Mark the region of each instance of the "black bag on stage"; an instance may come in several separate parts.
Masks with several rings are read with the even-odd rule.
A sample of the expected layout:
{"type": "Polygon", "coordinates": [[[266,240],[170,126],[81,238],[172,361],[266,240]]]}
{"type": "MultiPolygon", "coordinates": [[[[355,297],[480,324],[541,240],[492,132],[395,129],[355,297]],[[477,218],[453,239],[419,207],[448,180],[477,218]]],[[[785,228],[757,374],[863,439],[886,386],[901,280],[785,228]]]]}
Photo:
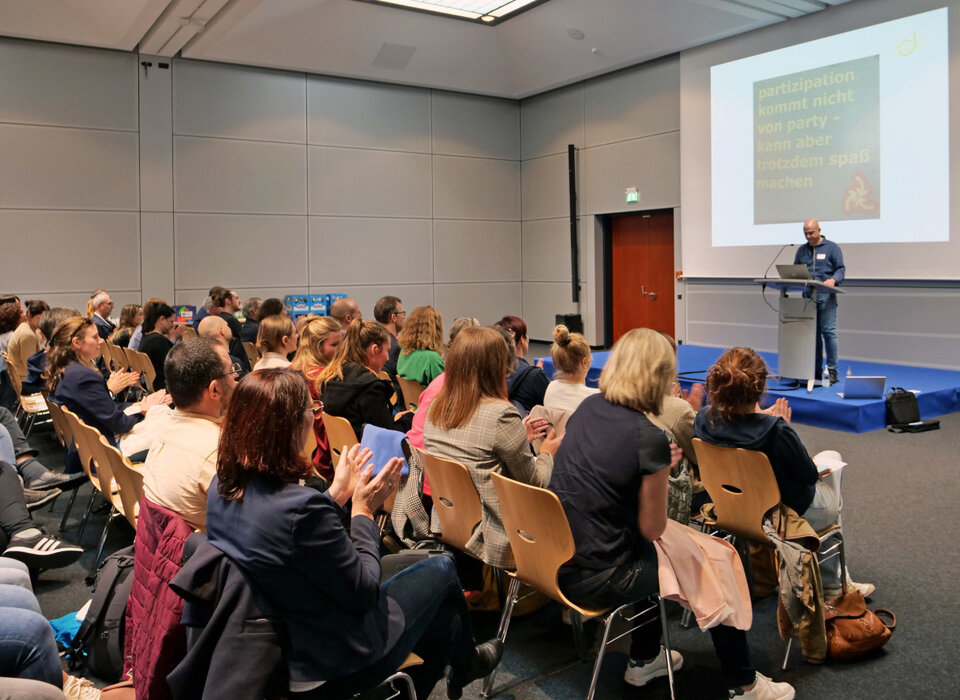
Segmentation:
{"type": "Polygon", "coordinates": [[[939,429],[939,420],[933,419],[921,420],[917,399],[914,393],[899,387],[892,387],[890,392],[886,397],[887,430],[891,432],[907,432],[916,433],[939,429]]]}

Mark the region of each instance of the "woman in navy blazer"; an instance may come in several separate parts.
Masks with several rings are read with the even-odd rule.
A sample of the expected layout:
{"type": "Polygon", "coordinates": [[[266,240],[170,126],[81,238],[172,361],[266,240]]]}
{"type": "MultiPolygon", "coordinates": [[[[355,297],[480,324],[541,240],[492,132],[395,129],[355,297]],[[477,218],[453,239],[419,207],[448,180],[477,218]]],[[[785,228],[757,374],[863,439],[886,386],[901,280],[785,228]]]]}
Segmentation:
{"type": "Polygon", "coordinates": [[[140,421],[151,406],[171,401],[165,391],[155,392],[136,404],[136,411],[124,412],[131,404],[114,402],[109,385],[116,391],[137,382],[138,378],[134,373],[114,372],[109,383],[93,366],[100,354],[101,339],[94,322],[75,315],[63,321],[56,327],[47,352],[46,384],[51,398],[57,403],[71,410],[84,422],[100,431],[107,439],[116,444],[118,436],[127,432],[140,421]]]}
{"type": "Polygon", "coordinates": [[[402,460],[392,459],[373,478],[369,450],[346,449],[331,487],[323,493],[300,483],[313,472],[301,455],[302,445],[313,424],[313,404],[304,378],[292,369],[268,369],[246,375],[236,387],[225,416],[218,452],[217,475],[208,489],[207,538],[243,571],[253,588],[266,599],[283,624],[291,691],[295,697],[340,698],[371,689],[394,672],[412,651],[424,658],[424,665],[408,669],[420,697],[427,697],[449,663],[448,697],[459,698],[465,684],[488,674],[499,662],[503,646],[496,640],[475,646],[461,587],[452,560],[444,556],[428,557],[381,584],[379,532],[372,515],[397,485],[402,460]],[[352,499],[349,534],[343,525],[344,505],[352,499]]]}

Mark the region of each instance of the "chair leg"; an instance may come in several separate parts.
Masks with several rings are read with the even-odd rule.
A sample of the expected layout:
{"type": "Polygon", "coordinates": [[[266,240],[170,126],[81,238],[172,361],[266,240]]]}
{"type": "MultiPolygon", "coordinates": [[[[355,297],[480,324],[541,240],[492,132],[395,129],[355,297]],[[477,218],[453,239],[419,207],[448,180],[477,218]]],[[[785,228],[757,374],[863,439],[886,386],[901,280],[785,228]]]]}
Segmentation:
{"type": "Polygon", "coordinates": [[[401,671],[398,671],[386,679],[381,685],[386,685],[396,683],[400,683],[406,690],[408,700],[417,700],[417,696],[414,684],[412,679],[408,674],[401,671]]]}
{"type": "MultiPolygon", "coordinates": [[[[502,613],[499,627],[497,637],[501,642],[505,644],[505,642],[514,606],[517,601],[520,583],[518,579],[514,578],[511,581],[506,600],[502,613]]],[[[485,679],[481,693],[482,697],[489,697],[494,683],[496,672],[495,668],[485,679]]]]}
{"type": "Polygon", "coordinates": [[[84,515],[81,521],[80,527],[77,536],[77,542],[79,545],[82,541],[82,537],[89,517],[92,511],[94,502],[97,494],[97,490],[93,489],[84,515]]]}
{"type": "Polygon", "coordinates": [[[660,617],[667,669],[671,700],[675,700],[674,676],[672,660],[668,621],[666,611],[665,601],[657,594],[656,599],[658,604],[660,617]]]}
{"type": "Polygon", "coordinates": [[[112,508],[103,528],[100,539],[97,556],[92,568],[88,573],[91,578],[96,575],[102,555],[107,537],[109,526],[119,514],[114,507],[112,508]]]}
{"type": "Polygon", "coordinates": [[[570,617],[571,625],[574,641],[575,651],[580,659],[585,659],[588,651],[586,643],[586,638],[582,616],[577,611],[570,609],[570,617]]]}
{"type": "Polygon", "coordinates": [[[787,645],[785,654],[781,669],[781,670],[785,671],[787,668],[790,654],[792,646],[793,639],[792,637],[787,640],[787,645]]]}
{"type": "MultiPolygon", "coordinates": [[[[590,684],[587,695],[587,700],[593,700],[594,695],[598,681],[600,671],[614,618],[625,608],[633,605],[632,603],[620,607],[612,611],[608,614],[605,622],[603,634],[594,666],[590,684]]],[[[580,618],[579,612],[571,611],[571,619],[580,618]]]]}

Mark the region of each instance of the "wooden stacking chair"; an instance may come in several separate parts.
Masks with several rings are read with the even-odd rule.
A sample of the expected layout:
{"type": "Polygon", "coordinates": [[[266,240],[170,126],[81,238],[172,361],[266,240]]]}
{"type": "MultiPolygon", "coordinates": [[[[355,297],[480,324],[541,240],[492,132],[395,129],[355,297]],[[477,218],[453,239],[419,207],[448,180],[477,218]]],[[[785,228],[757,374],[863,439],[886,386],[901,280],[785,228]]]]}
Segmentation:
{"type": "Polygon", "coordinates": [[[405,379],[399,376],[397,378],[404,398],[404,402],[408,410],[412,411],[416,411],[419,404],[420,396],[425,388],[417,382],[405,379]]]}
{"type": "Polygon", "coordinates": [[[429,481],[434,511],[441,525],[440,541],[457,549],[464,551],[482,517],[482,506],[480,497],[467,468],[461,463],[451,460],[414,448],[421,466],[429,481]]]}
{"type": "Polygon", "coordinates": [[[144,353],[126,348],[124,348],[125,354],[128,360],[131,370],[140,373],[146,390],[150,393],[154,393],[154,382],[156,378],[156,372],[149,357],[144,353]]]}
{"type": "Polygon", "coordinates": [[[100,446],[104,460],[108,462],[119,493],[120,506],[119,510],[136,531],[139,511],[139,505],[143,492],[143,472],[132,465],[128,458],[112,445],[101,434],[100,439],[100,446]]]}
{"type": "Polygon", "coordinates": [[[49,414],[46,402],[43,396],[39,393],[23,396],[21,392],[23,378],[16,369],[7,353],[3,352],[2,354],[11,383],[12,387],[16,394],[18,403],[15,415],[25,435],[29,437],[33,427],[38,419],[42,421],[49,420],[49,414]]]}
{"type": "MultiPolygon", "coordinates": [[[[705,506],[702,513],[705,525],[730,534],[741,553],[752,591],[752,575],[749,546],[750,542],[768,547],[772,546],[762,527],[763,520],[768,512],[781,506],[781,495],[768,457],[762,452],[750,450],[717,446],[694,437],[693,441],[701,479],[713,503],[712,508],[705,506]]],[[[842,529],[835,524],[816,533],[822,542],[830,536],[836,540],[832,545],[817,551],[818,563],[836,557],[840,559],[842,589],[846,592],[846,560],[842,529]]],[[[792,637],[788,642],[782,668],[786,669],[792,645],[792,637]]]]}
{"type": "Polygon", "coordinates": [[[193,327],[193,326],[188,324],[188,325],[183,331],[180,339],[185,340],[193,339],[198,337],[198,333],[193,327]]]}
{"type": "Polygon", "coordinates": [[[261,353],[258,347],[254,343],[247,341],[243,341],[242,344],[251,368],[258,362],[261,356],[261,353]]]}
{"type": "MultiPolygon", "coordinates": [[[[524,583],[561,603],[571,610],[571,620],[578,648],[583,653],[583,618],[606,616],[604,631],[586,700],[593,700],[602,662],[607,646],[626,634],[610,639],[611,625],[617,617],[630,622],[658,608],[663,631],[663,639],[666,655],[670,696],[674,698],[674,682],[667,620],[664,602],[658,595],[649,596],[650,605],[640,613],[633,613],[634,602],[611,610],[582,608],[568,600],[560,589],[557,580],[558,570],[575,554],[575,544],[563,507],[556,495],[550,491],[518,482],[493,472],[491,476],[499,501],[502,520],[516,561],[516,572],[508,572],[512,579],[500,623],[498,638],[505,641],[513,607],[517,601],[520,582],[524,583]]],[[[494,683],[495,671],[485,681],[483,695],[489,697],[494,683]]],[[[648,623],[635,624],[633,629],[648,623]]]]}
{"type": "Polygon", "coordinates": [[[327,434],[330,447],[332,464],[335,470],[338,465],[342,449],[345,446],[350,447],[359,443],[359,441],[349,421],[344,418],[323,412],[322,418],[327,434]]]}
{"type": "MultiPolygon", "coordinates": [[[[64,406],[60,408],[69,427],[84,472],[94,487],[81,522],[76,541],[80,542],[92,509],[97,494],[104,492],[94,450],[93,443],[99,441],[99,432],[86,424],[74,413],[64,406]]],[[[107,488],[110,488],[110,483],[105,481],[107,488]]]]}
{"type": "MultiPolygon", "coordinates": [[[[378,373],[378,377],[382,380],[390,382],[392,387],[393,383],[389,374],[384,370],[380,370],[378,373]]],[[[396,407],[398,398],[395,390],[390,398],[390,402],[391,406],[396,407]]]]}

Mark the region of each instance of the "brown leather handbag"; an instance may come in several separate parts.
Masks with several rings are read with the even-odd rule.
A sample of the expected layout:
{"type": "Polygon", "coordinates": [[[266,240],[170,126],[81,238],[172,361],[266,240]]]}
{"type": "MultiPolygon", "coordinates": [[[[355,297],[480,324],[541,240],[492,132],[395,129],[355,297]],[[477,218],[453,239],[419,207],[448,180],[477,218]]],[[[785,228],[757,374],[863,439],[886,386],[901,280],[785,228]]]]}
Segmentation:
{"type": "Polygon", "coordinates": [[[848,588],[847,592],[840,598],[825,603],[824,610],[829,659],[837,661],[850,661],[861,657],[883,646],[889,639],[896,626],[896,617],[892,612],[882,609],[871,611],[867,608],[863,597],[856,589],[848,588]]]}

